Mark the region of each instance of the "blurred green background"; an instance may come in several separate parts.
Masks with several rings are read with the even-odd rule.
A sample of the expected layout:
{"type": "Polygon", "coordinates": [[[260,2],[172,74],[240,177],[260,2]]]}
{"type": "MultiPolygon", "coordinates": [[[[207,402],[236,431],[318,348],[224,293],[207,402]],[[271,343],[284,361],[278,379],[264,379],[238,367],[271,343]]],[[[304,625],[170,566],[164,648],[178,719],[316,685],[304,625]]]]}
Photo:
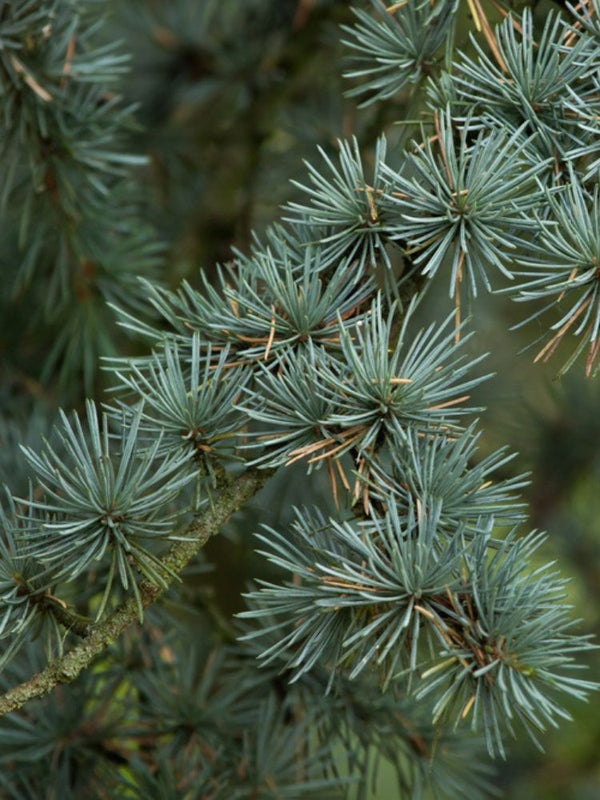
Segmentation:
{"type": "MultiPolygon", "coordinates": [[[[119,87],[127,102],[138,104],[134,114],[141,127],[131,133],[131,150],[149,155],[149,166],[141,171],[147,216],[167,245],[161,280],[173,288],[184,278],[197,285],[199,266],[209,269],[231,257],[232,246],[247,250],[253,229],[259,233],[281,216],[280,204],[294,198],[298,191],[290,181],[305,179],[304,158],[318,162],[317,145],[334,154],[336,138],[356,135],[366,151],[385,129],[392,154],[400,152],[409,130],[395,121],[417,114],[424,99],[421,90],[360,110],[342,94],[351,85],[342,76],[345,58],[339,26],[353,21],[348,0],[120,0],[104,4],[111,10],[106,36],[122,41],[121,50],[131,53],[130,70],[119,87]]],[[[600,386],[585,379],[577,366],[561,380],[554,379],[561,355],[548,365],[532,365],[533,350],[521,352],[536,336],[535,326],[511,332],[510,328],[524,317],[524,308],[502,295],[479,297],[468,310],[476,333],[469,345],[475,353],[489,352],[486,367],[497,375],[477,391],[482,406],[482,450],[486,452],[506,444],[519,455],[509,467],[516,472],[531,470],[532,480],[527,496],[531,511],[531,527],[550,531],[543,557],[558,560],[562,573],[571,576],[571,600],[585,630],[596,635],[600,629],[600,386]]],[[[591,704],[572,707],[574,720],[544,737],[545,755],[521,738],[512,748],[508,762],[498,764],[498,785],[509,800],[597,800],[600,796],[600,705],[593,695],[591,704]]],[[[239,610],[245,582],[265,570],[250,535],[260,522],[282,525],[290,518],[290,505],[326,501],[327,491],[318,474],[306,480],[299,470],[279,475],[251,510],[206,550],[216,569],[209,580],[224,612],[239,610]]],[[[9,342],[15,357],[4,368],[4,394],[19,397],[25,392],[44,396],[49,404],[62,400],[51,380],[41,386],[27,341],[9,342]]],[[[444,318],[452,309],[446,277],[439,273],[420,308],[421,319],[444,318]]],[[[380,800],[391,800],[397,795],[386,787],[384,769],[374,796],[380,800]]],[[[542,17],[554,4],[538,3],[536,13],[542,17]]],[[[131,353],[140,344],[122,341],[123,353],[131,353]]],[[[598,656],[592,658],[590,676],[599,676],[598,656]]],[[[468,27],[466,1],[460,39],[468,27]]],[[[24,316],[27,309],[17,306],[10,313],[24,316]]],[[[51,328],[35,335],[52,338],[51,328]]]]}

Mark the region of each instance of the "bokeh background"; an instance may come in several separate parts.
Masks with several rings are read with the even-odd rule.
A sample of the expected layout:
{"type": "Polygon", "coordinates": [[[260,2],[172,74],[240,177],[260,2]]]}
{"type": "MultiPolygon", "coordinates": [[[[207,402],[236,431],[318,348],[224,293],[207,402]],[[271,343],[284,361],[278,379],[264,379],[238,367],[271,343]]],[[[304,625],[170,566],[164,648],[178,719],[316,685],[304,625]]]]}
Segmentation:
{"type": "MultiPolygon", "coordinates": [[[[134,106],[129,134],[129,150],[149,156],[148,164],[138,170],[142,214],[164,245],[157,269],[160,281],[175,288],[183,278],[197,286],[199,266],[209,270],[232,257],[232,246],[247,251],[252,236],[282,216],[280,205],[298,195],[292,180],[305,180],[304,158],[318,162],[317,145],[334,154],[338,138],[356,135],[366,153],[384,129],[393,155],[400,152],[412,129],[397,122],[418,115],[425,99],[420,89],[362,109],[343,95],[352,84],[342,77],[346,56],[339,26],[353,22],[348,0],[119,0],[105,3],[110,15],[104,32],[109,41],[119,40],[131,59],[117,90],[134,106]]],[[[474,353],[488,352],[487,369],[496,375],[477,391],[484,407],[482,453],[506,445],[518,454],[507,470],[531,472],[531,484],[525,495],[531,510],[531,527],[550,532],[541,558],[557,559],[562,573],[571,577],[570,598],[582,628],[594,635],[600,633],[600,384],[586,380],[577,365],[562,379],[555,378],[562,357],[547,365],[532,365],[535,326],[510,330],[524,318],[524,308],[505,295],[481,296],[467,310],[476,333],[470,345],[474,353]]],[[[0,403],[7,418],[27,417],[25,436],[34,442],[59,404],[80,405],[85,392],[76,367],[60,382],[61,360],[45,368],[61,319],[30,319],[31,304],[44,287],[38,283],[16,296],[7,290],[14,265],[13,238],[6,226],[0,237],[0,257],[7,278],[0,294],[3,319],[0,347],[0,403]]],[[[589,705],[573,705],[573,720],[545,736],[545,755],[522,739],[513,745],[507,763],[498,763],[498,785],[509,800],[597,800],[600,796],[600,706],[596,696],[589,705]]],[[[215,570],[198,578],[224,615],[240,610],[247,580],[265,574],[251,535],[261,522],[279,526],[289,521],[292,505],[330,502],[318,473],[307,480],[298,469],[278,476],[251,509],[206,549],[215,570]]],[[[419,310],[422,321],[446,316],[452,308],[446,278],[440,270],[419,310]]],[[[138,353],[143,345],[119,333],[117,353],[138,353]]],[[[374,797],[385,800],[397,797],[386,785],[384,768],[374,797]]],[[[465,1],[458,36],[467,48],[468,5],[465,1]]],[[[107,378],[99,369],[93,379],[93,392],[100,397],[107,378]]],[[[540,2],[534,10],[540,19],[559,4],[540,2]]],[[[8,477],[12,467],[0,455],[0,471],[8,477]]],[[[599,659],[591,655],[591,673],[599,678],[599,659]]],[[[101,322],[111,330],[116,323],[109,313],[101,322]]]]}

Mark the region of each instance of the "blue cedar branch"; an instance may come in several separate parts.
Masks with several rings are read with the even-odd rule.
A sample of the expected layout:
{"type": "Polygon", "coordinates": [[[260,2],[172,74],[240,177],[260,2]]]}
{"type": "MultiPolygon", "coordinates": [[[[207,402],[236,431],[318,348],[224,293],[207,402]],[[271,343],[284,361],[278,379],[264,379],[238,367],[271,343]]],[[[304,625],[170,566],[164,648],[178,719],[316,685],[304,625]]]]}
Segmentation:
{"type": "MultiPolygon", "coordinates": [[[[88,635],[73,648],[31,678],[6,692],[0,699],[0,717],[20,708],[32,699],[46,694],[59,684],[72,682],[93,660],[119,637],[121,633],[138,620],[138,608],[135,597],[131,596],[125,601],[103,622],[93,625],[88,635]]],[[[172,572],[178,575],[214,534],[216,534],[232,515],[260,490],[271,474],[271,470],[252,469],[218,487],[217,495],[210,506],[191,521],[184,533],[186,539],[174,543],[162,559],[163,565],[172,572]]],[[[165,590],[163,588],[144,579],[138,586],[144,609],[155,602],[165,590]]],[[[166,577],[167,584],[172,582],[174,578],[166,577]]]]}

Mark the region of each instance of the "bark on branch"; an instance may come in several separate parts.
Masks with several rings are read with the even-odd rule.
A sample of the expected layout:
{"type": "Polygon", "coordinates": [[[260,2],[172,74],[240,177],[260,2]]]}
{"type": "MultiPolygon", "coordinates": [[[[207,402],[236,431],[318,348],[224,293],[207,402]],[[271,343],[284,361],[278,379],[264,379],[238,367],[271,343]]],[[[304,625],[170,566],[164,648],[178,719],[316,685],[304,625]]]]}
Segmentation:
{"type": "MultiPolygon", "coordinates": [[[[21,707],[31,699],[45,695],[59,684],[71,682],[104,650],[119,637],[123,631],[138,620],[138,612],[135,598],[131,597],[123,603],[104,621],[93,625],[85,638],[61,657],[49,663],[46,668],[26,681],[10,690],[0,697],[0,717],[21,707]]],[[[216,534],[233,513],[240,509],[262,486],[271,475],[271,471],[253,469],[219,487],[217,496],[209,507],[193,519],[184,533],[186,541],[176,541],[162,559],[165,566],[177,575],[206,543],[210,537],[216,534]]],[[[139,586],[143,607],[151,606],[165,590],[144,579],[139,586]]],[[[168,584],[174,579],[167,579],[168,584]]]]}

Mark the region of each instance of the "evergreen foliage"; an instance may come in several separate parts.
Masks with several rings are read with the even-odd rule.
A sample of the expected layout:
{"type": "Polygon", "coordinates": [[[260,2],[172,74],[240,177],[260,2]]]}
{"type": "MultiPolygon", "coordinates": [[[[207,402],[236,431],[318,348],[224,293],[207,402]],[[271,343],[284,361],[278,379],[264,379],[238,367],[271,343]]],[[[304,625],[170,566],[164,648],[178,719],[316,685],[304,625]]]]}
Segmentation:
{"type": "Polygon", "coordinates": [[[9,240],[12,252],[7,279],[10,291],[33,309],[31,325],[53,324],[53,341],[46,354],[45,375],[59,368],[63,385],[72,384],[82,372],[87,393],[92,390],[99,355],[109,355],[117,349],[106,301],[116,301],[137,309],[141,298],[137,275],[156,272],[161,248],[154,232],[140,213],[141,198],[138,185],[132,178],[132,168],[146,159],[126,151],[126,138],[134,123],[132,112],[111,89],[127,67],[128,55],[121,52],[117,42],[105,44],[100,35],[100,3],[59,2],[40,5],[26,0],[1,6],[0,78],[3,181],[1,203],[3,216],[14,222],[9,240]]]}
{"type": "MultiPolygon", "coordinates": [[[[585,353],[585,374],[593,376],[600,347],[597,69],[600,59],[597,0],[540,15],[478,0],[357,4],[352,17],[339,13],[350,63],[348,96],[366,95],[366,115],[382,102],[408,97],[417,115],[407,141],[379,133],[372,151],[353,136],[337,138],[337,155],[322,145],[275,221],[222,264],[173,286],[144,190],[146,159],[135,154],[135,109],[116,94],[128,63],[99,2],[0,2],[0,81],[3,250],[13,253],[2,300],[7,313],[31,308],[30,330],[46,330],[31,382],[45,381],[75,412],[58,411],[55,427],[40,422],[42,437],[21,436],[18,410],[9,402],[0,435],[12,456],[0,465],[7,484],[0,508],[0,765],[0,798],[369,798],[383,757],[392,765],[396,797],[483,798],[498,794],[490,758],[505,757],[513,738],[526,735],[538,745],[597,685],[580,673],[595,645],[573,614],[568,582],[543,555],[546,536],[532,529],[520,491],[528,484],[505,447],[485,451],[477,413],[484,355],[462,312],[463,280],[476,318],[481,287],[540,304],[530,317],[545,325],[537,361],[547,360],[571,333],[576,340],[565,369],[585,353]],[[267,566],[245,595],[246,608],[232,621],[207,590],[192,588],[210,569],[201,549],[276,473],[289,475],[294,467],[312,476],[311,495],[330,494],[322,503],[296,504],[293,523],[259,524],[256,539],[267,566]],[[438,277],[450,290],[452,305],[435,321],[420,322],[423,300],[438,277]],[[113,389],[83,402],[99,386],[98,356],[113,389]],[[113,314],[133,339],[123,348],[113,314]],[[474,29],[460,51],[461,29],[470,19],[474,29]]],[[[337,18],[336,2],[293,2],[293,13],[276,16],[272,0],[253,0],[238,19],[235,3],[174,3],[164,19],[139,0],[140,22],[169,53],[190,19],[199,27],[191,47],[200,101],[239,84],[256,99],[269,83],[261,47],[243,48],[254,28],[277,56],[280,47],[269,31],[307,31],[313,18],[337,18]],[[251,86],[239,76],[253,67],[251,86]]],[[[2,368],[14,376],[19,349],[2,368]]]]}

